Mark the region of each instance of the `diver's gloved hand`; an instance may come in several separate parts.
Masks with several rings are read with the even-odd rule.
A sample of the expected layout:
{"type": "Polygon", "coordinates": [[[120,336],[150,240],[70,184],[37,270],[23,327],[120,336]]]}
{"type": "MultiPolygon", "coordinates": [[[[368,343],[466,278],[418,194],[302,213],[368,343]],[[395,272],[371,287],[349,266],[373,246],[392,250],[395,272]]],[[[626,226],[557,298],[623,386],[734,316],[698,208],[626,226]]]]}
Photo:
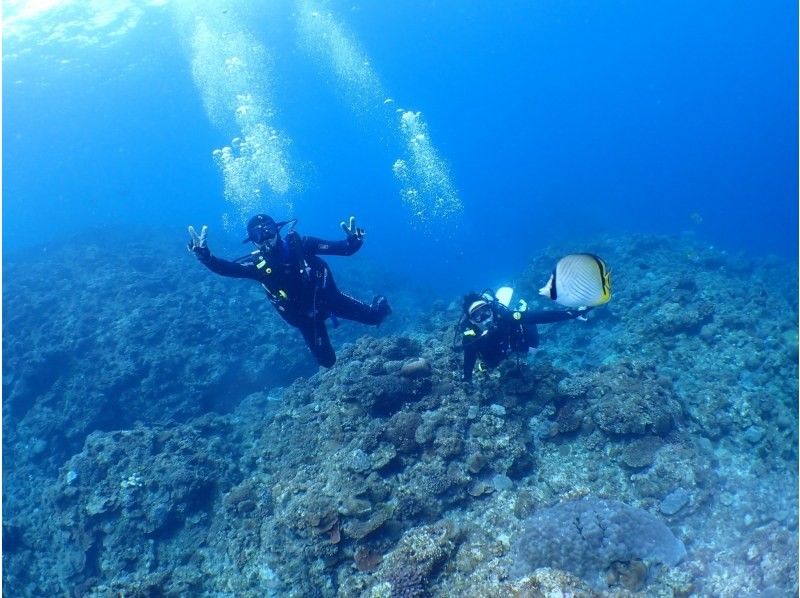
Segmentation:
{"type": "Polygon", "coordinates": [[[188,230],[191,239],[187,245],[187,249],[192,252],[202,261],[208,260],[210,257],[210,251],[207,246],[207,237],[208,227],[205,225],[202,226],[199,236],[193,226],[189,225],[188,230]]]}
{"type": "Polygon", "coordinates": [[[595,308],[592,306],[580,306],[574,311],[577,312],[576,319],[583,321],[589,321],[584,315],[595,308]]]}
{"type": "Polygon", "coordinates": [[[349,225],[343,221],[339,224],[348,237],[348,241],[354,239],[358,241],[362,241],[365,234],[364,229],[356,227],[355,217],[351,216],[349,219],[349,225]]]}

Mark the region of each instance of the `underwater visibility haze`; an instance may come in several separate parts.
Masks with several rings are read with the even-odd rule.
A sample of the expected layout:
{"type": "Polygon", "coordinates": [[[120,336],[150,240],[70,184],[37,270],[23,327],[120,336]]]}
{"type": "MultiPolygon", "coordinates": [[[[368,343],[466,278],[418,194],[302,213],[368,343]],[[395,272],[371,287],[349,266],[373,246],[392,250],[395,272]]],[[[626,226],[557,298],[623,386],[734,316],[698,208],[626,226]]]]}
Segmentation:
{"type": "Polygon", "coordinates": [[[327,596],[797,596],[798,290],[798,16],[796,3],[391,0],[378,2],[127,0],[99,2],[3,0],[3,589],[8,595],[327,596]],[[296,318],[292,268],[272,256],[297,250],[311,293],[296,318]],[[493,292],[508,284],[514,298],[496,299],[493,292]]]}

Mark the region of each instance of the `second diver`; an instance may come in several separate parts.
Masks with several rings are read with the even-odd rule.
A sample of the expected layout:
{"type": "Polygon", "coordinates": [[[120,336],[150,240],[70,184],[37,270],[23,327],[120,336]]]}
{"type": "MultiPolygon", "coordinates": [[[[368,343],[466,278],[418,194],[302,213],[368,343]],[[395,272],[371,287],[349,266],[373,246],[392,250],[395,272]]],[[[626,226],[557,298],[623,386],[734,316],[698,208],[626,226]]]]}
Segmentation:
{"type": "Polygon", "coordinates": [[[482,370],[495,368],[506,358],[514,354],[527,354],[529,350],[537,348],[539,344],[539,337],[536,325],[558,322],[577,318],[586,313],[589,308],[532,312],[527,310],[524,305],[517,309],[512,309],[496,298],[492,293],[487,291],[482,294],[470,293],[464,297],[463,306],[464,315],[461,326],[463,357],[463,380],[468,382],[472,380],[473,371],[477,362],[482,370]]]}
{"type": "Polygon", "coordinates": [[[527,303],[521,300],[516,309],[509,308],[513,291],[510,287],[502,287],[497,292],[471,293],[465,296],[463,306],[464,315],[461,321],[463,355],[463,379],[470,382],[476,362],[488,369],[496,367],[512,353],[523,354],[538,347],[539,339],[537,324],[546,324],[579,318],[589,310],[606,303],[611,299],[611,274],[604,260],[591,253],[577,253],[565,256],[558,261],[546,285],[540,289],[539,294],[571,309],[532,312],[527,310],[527,303]]]}

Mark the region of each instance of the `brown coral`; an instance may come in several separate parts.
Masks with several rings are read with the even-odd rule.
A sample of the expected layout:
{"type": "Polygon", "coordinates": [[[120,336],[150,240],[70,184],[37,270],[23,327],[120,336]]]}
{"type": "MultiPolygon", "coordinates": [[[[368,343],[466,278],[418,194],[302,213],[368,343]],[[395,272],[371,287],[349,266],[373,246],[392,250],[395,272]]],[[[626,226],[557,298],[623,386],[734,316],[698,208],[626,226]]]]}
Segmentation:
{"type": "Polygon", "coordinates": [[[417,358],[406,363],[401,367],[400,372],[401,375],[410,378],[423,377],[431,375],[432,369],[430,364],[425,358],[417,358]]]}
{"type": "Polygon", "coordinates": [[[362,572],[367,572],[374,571],[382,563],[382,555],[378,552],[372,549],[363,546],[359,546],[354,553],[354,562],[357,569],[362,572]]]}

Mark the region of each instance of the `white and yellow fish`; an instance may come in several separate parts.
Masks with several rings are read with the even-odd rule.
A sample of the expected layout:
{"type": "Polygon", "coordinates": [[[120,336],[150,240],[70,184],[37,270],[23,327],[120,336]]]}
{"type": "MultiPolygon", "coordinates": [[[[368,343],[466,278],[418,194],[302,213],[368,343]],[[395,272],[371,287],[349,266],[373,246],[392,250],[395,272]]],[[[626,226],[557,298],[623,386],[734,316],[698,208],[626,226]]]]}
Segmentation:
{"type": "Polygon", "coordinates": [[[567,307],[592,307],[604,304],[611,299],[611,287],[610,272],[602,259],[595,255],[586,253],[567,255],[559,261],[545,286],[540,289],[539,293],[567,307]]]}

